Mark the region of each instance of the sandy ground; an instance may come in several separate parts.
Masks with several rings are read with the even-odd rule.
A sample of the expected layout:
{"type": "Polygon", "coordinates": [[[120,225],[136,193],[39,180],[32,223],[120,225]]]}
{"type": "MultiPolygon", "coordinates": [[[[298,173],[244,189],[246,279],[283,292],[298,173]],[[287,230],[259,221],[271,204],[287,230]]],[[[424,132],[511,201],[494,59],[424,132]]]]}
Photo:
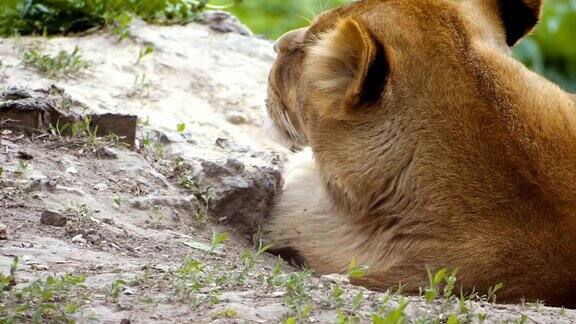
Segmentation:
{"type": "MultiPolygon", "coordinates": [[[[162,27],[134,24],[131,39],[120,41],[113,35],[98,32],[81,37],[0,39],[1,85],[43,88],[55,84],[94,111],[136,114],[144,121],[139,130],[139,148],[133,151],[104,141],[96,146],[114,149],[112,156],[98,159],[85,144],[59,137],[0,130],[0,164],[5,169],[0,185],[0,223],[6,226],[8,239],[0,240],[0,273],[8,274],[13,258],[20,258],[16,290],[48,275],[70,273],[87,277],[81,294],[67,297],[82,301],[82,309],[70,317],[80,322],[125,323],[173,323],[228,322],[232,323],[327,322],[353,323],[357,322],[394,323],[392,313],[400,307],[400,298],[351,286],[341,277],[309,277],[266,253],[257,256],[258,239],[248,237],[233,221],[249,212],[264,214],[266,206],[240,206],[237,213],[221,209],[239,204],[229,199],[252,199],[278,191],[276,180],[289,151],[272,140],[264,126],[264,103],[267,74],[274,57],[270,41],[233,34],[219,34],[202,25],[162,27]],[[78,75],[57,80],[49,79],[21,63],[23,52],[33,49],[51,53],[80,46],[82,56],[91,63],[91,67],[78,75]],[[213,233],[230,233],[224,243],[210,251],[213,233]],[[154,46],[154,53],[137,62],[139,52],[146,46],[154,46]],[[215,191],[214,205],[202,203],[210,189],[215,191]],[[176,132],[178,123],[186,123],[185,131],[176,132]],[[200,187],[194,188],[182,179],[191,179],[200,187]],[[49,220],[41,221],[42,215],[56,212],[49,220]],[[59,217],[66,218],[66,224],[58,224],[59,217]],[[373,313],[384,319],[380,322],[373,318],[373,313]],[[216,213],[209,206],[220,206],[216,213]],[[154,144],[145,145],[150,138],[154,144]]],[[[548,308],[538,304],[500,305],[474,298],[461,304],[450,297],[428,303],[420,297],[408,297],[404,320],[421,323],[448,322],[576,323],[576,311],[548,308]]],[[[43,321],[56,322],[62,320],[55,317],[43,321]]]]}

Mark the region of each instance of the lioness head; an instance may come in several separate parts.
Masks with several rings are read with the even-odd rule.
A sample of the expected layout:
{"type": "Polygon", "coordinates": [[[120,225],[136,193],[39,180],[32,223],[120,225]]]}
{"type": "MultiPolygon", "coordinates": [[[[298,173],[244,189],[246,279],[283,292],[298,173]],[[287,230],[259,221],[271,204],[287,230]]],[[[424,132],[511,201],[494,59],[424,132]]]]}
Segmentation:
{"type": "Polygon", "coordinates": [[[406,101],[413,103],[415,96],[427,98],[437,97],[436,91],[462,85],[462,79],[467,73],[467,63],[474,59],[474,45],[488,47],[493,51],[509,56],[511,47],[535,26],[539,17],[541,1],[533,0],[469,0],[465,1],[445,0],[402,1],[386,0],[362,0],[339,8],[320,15],[310,27],[289,32],[279,39],[274,46],[278,56],[270,75],[268,104],[269,114],[287,139],[298,145],[305,144],[314,137],[311,133],[325,121],[353,122],[369,120],[382,110],[407,109],[406,101]]]}
{"type": "Polygon", "coordinates": [[[467,123],[466,119],[458,122],[453,114],[464,114],[460,107],[483,105],[491,94],[480,89],[492,73],[501,73],[499,64],[518,65],[509,58],[512,46],[535,26],[539,18],[541,1],[531,0],[421,0],[407,1],[385,0],[365,0],[352,3],[320,15],[310,27],[292,31],[280,38],[275,45],[278,56],[269,77],[268,112],[277,129],[296,146],[308,145],[312,147],[330,191],[342,202],[365,204],[361,208],[370,208],[368,199],[383,187],[375,178],[387,179],[374,165],[392,169],[406,165],[413,156],[417,141],[441,139],[439,134],[429,138],[429,133],[445,131],[447,136],[456,136],[457,129],[450,129],[446,124],[467,123]]]}

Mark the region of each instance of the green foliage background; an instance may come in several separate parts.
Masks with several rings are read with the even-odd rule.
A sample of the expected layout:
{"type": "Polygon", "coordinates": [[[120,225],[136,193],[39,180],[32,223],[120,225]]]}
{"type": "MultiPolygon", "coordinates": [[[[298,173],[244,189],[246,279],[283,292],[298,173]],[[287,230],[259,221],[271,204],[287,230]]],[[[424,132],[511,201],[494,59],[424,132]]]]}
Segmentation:
{"type": "MultiPolygon", "coordinates": [[[[526,38],[514,48],[514,56],[539,73],[560,84],[571,91],[576,91],[576,0],[546,0],[545,4],[542,21],[533,35],[526,38]]],[[[304,26],[319,12],[342,4],[350,1],[342,0],[245,0],[242,4],[235,7],[231,10],[256,33],[272,39],[276,38],[288,30],[304,26]]]]}
{"type": "MultiPolygon", "coordinates": [[[[106,26],[114,33],[126,36],[126,27],[130,22],[132,16],[137,16],[149,22],[162,24],[185,23],[193,21],[200,10],[207,9],[227,8],[230,4],[237,4],[231,10],[257,34],[274,39],[289,30],[307,25],[314,16],[323,11],[352,0],[108,0],[0,0],[0,34],[5,36],[33,34],[65,34],[84,30],[94,27],[106,26]]],[[[569,90],[576,91],[576,0],[546,0],[542,20],[535,33],[525,39],[514,48],[514,56],[537,72],[560,84],[569,90]]]]}

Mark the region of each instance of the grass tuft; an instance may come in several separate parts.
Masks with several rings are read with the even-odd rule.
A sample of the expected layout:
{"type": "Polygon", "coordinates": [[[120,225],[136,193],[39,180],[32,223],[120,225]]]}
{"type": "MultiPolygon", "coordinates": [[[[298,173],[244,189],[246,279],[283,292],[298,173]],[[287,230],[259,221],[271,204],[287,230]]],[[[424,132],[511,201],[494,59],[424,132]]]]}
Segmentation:
{"type": "Polygon", "coordinates": [[[44,75],[50,78],[57,78],[70,75],[75,74],[89,67],[90,63],[82,58],[80,53],[80,49],[77,45],[71,52],[62,49],[57,55],[53,56],[46,54],[41,54],[40,52],[33,50],[27,51],[24,53],[23,60],[24,65],[35,68],[44,75]]]}

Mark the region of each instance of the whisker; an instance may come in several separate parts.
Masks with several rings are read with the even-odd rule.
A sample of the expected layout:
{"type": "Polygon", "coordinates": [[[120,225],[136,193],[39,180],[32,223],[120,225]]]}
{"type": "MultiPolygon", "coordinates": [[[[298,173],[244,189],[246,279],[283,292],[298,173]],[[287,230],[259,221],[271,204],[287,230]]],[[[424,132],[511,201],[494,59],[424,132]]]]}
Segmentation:
{"type": "Polygon", "coordinates": [[[302,15],[298,15],[298,17],[304,20],[310,24],[312,24],[313,21],[310,19],[302,15]]]}

